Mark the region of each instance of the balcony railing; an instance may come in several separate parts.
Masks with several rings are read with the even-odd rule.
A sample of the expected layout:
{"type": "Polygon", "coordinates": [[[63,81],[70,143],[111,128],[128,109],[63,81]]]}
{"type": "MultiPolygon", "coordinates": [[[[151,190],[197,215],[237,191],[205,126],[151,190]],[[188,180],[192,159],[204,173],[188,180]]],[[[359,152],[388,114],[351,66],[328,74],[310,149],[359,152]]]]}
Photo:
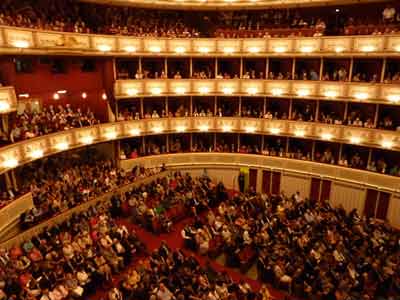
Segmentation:
{"type": "Polygon", "coordinates": [[[14,111],[16,111],[17,107],[17,101],[15,91],[13,87],[0,87],[0,114],[5,114],[14,111]]]}
{"type": "Polygon", "coordinates": [[[370,102],[386,104],[393,104],[400,103],[400,85],[369,83],[356,83],[317,81],[277,80],[241,79],[148,79],[144,80],[116,80],[114,91],[116,98],[123,98],[180,95],[208,95],[231,96],[261,96],[309,99],[334,100],[343,101],[370,102]]]}
{"type": "Polygon", "coordinates": [[[68,130],[27,140],[0,148],[0,174],[29,162],[64,151],[93,144],[115,140],[156,134],[179,133],[222,132],[284,136],[317,140],[321,140],[379,148],[385,148],[400,151],[400,132],[336,125],[332,125],[317,123],[280,120],[272,120],[252,118],[228,117],[189,117],[185,118],[171,118],[149,119],[100,124],[95,126],[68,130]]]}
{"type": "Polygon", "coordinates": [[[45,53],[87,55],[110,55],[135,56],[139,55],[160,56],[243,56],[249,57],[266,56],[322,56],[335,54],[339,56],[351,55],[364,56],[400,56],[400,35],[363,36],[317,37],[260,38],[238,39],[212,38],[190,38],[186,39],[178,38],[141,38],[125,36],[69,33],[65,32],[46,31],[2,26],[0,30],[0,47],[3,53],[28,54],[40,54],[45,53]]]}

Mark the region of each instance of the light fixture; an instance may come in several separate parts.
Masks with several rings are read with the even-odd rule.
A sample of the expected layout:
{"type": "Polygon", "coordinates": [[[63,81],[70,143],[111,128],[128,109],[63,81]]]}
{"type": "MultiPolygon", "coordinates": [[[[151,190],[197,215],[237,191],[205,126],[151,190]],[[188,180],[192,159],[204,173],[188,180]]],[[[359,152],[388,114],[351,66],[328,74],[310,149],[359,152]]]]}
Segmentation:
{"type": "Polygon", "coordinates": [[[21,98],[29,98],[30,95],[27,93],[22,93],[24,94],[19,94],[18,97],[21,98]]]}
{"type": "Polygon", "coordinates": [[[139,128],[132,128],[129,132],[131,135],[136,136],[140,135],[141,131],[139,128]]]}
{"type": "Polygon", "coordinates": [[[270,133],[271,133],[275,135],[279,134],[281,131],[281,129],[279,128],[270,128],[270,133]]]}
{"type": "Polygon", "coordinates": [[[112,131],[108,131],[103,135],[108,139],[115,139],[117,136],[117,134],[115,130],[110,130],[112,131]]]}
{"type": "Polygon", "coordinates": [[[210,89],[207,87],[200,87],[198,91],[199,91],[200,94],[206,94],[210,92],[210,89]]]}
{"type": "Polygon", "coordinates": [[[2,164],[3,167],[6,168],[13,168],[19,165],[17,164],[19,163],[17,159],[13,157],[8,157],[10,158],[5,159],[2,164]]]}
{"type": "Polygon", "coordinates": [[[361,138],[358,136],[351,136],[350,138],[350,142],[353,144],[360,144],[361,142],[361,138]]]}
{"type": "Polygon", "coordinates": [[[224,46],[223,51],[225,54],[230,54],[234,52],[234,48],[232,47],[225,47],[224,46]]]}
{"type": "Polygon", "coordinates": [[[203,132],[207,132],[209,130],[209,126],[207,124],[203,124],[199,126],[198,129],[203,132]]]}
{"type": "Polygon", "coordinates": [[[333,136],[331,133],[327,132],[326,133],[322,133],[321,136],[322,139],[327,140],[331,140],[333,136]]]}
{"type": "Polygon", "coordinates": [[[364,52],[371,52],[375,50],[375,46],[371,45],[368,45],[361,47],[361,51],[364,52]]]}
{"type": "Polygon", "coordinates": [[[107,100],[108,98],[106,93],[104,91],[102,94],[102,98],[103,100],[107,100]]]}
{"type": "Polygon", "coordinates": [[[300,137],[304,137],[305,135],[305,131],[302,129],[298,129],[296,130],[295,130],[294,134],[296,135],[294,136],[300,137]]]}
{"type": "Polygon", "coordinates": [[[138,90],[133,88],[132,88],[130,89],[129,89],[126,91],[127,95],[132,96],[136,95],[138,94],[138,90]]]}
{"type": "Polygon", "coordinates": [[[66,94],[67,92],[67,90],[60,90],[56,92],[59,94],[66,94]]]}
{"type": "Polygon", "coordinates": [[[185,94],[186,90],[184,87],[176,87],[175,89],[175,93],[181,95],[185,94]]]}
{"type": "Polygon", "coordinates": [[[125,48],[124,46],[124,51],[128,52],[129,53],[136,52],[136,47],[134,46],[126,46],[125,48]]]}
{"type": "Polygon", "coordinates": [[[64,150],[68,149],[69,145],[68,143],[64,141],[65,142],[60,142],[55,145],[55,148],[58,150],[64,150]]]}
{"type": "Polygon", "coordinates": [[[30,45],[28,41],[24,40],[17,40],[12,42],[12,45],[17,48],[28,48],[30,45]]]}
{"type": "Polygon", "coordinates": [[[197,50],[201,53],[206,53],[210,52],[210,49],[207,47],[201,47],[197,50]]]}
{"type": "Polygon", "coordinates": [[[98,50],[102,51],[103,52],[107,52],[111,50],[113,48],[109,45],[106,44],[102,44],[97,46],[98,50]]]}
{"type": "Polygon", "coordinates": [[[222,131],[224,132],[228,132],[232,131],[232,126],[227,124],[224,124],[222,127],[222,131]]]}
{"type": "Polygon", "coordinates": [[[156,53],[161,52],[161,48],[158,46],[150,46],[149,48],[150,52],[152,52],[156,53]]]}
{"type": "Polygon", "coordinates": [[[249,95],[254,95],[258,93],[258,89],[255,87],[248,87],[250,88],[246,88],[248,89],[246,90],[249,95]]]}
{"type": "Polygon", "coordinates": [[[249,53],[256,53],[260,52],[260,48],[258,47],[249,47],[248,50],[249,53]]]}
{"type": "Polygon", "coordinates": [[[254,133],[256,130],[257,129],[253,126],[246,126],[245,128],[245,132],[248,133],[254,133]]]}
{"type": "Polygon", "coordinates": [[[81,95],[82,98],[85,99],[87,98],[87,93],[85,92],[84,91],[81,95]]]}
{"type": "Polygon", "coordinates": [[[185,132],[186,130],[186,126],[182,125],[178,125],[177,127],[176,125],[176,131],[179,132],[185,132]]]}
{"type": "Polygon", "coordinates": [[[223,94],[227,95],[231,95],[233,92],[233,88],[229,87],[224,87],[222,90],[223,94]]]}
{"type": "Polygon", "coordinates": [[[154,126],[152,129],[153,132],[156,133],[162,133],[164,129],[163,128],[162,126],[154,126]]]}
{"type": "Polygon", "coordinates": [[[277,46],[279,47],[274,47],[274,52],[279,53],[283,53],[287,51],[287,48],[283,46],[277,46]]]}
{"type": "Polygon", "coordinates": [[[10,108],[10,104],[6,101],[8,100],[0,100],[0,112],[8,111],[10,108]]]}
{"type": "Polygon", "coordinates": [[[400,101],[400,94],[393,94],[391,95],[390,95],[386,98],[391,102],[392,102],[396,103],[400,101]]]}
{"type": "Polygon", "coordinates": [[[54,93],[53,95],[53,99],[55,100],[59,100],[60,99],[60,95],[58,93],[54,93]]]}
{"type": "Polygon", "coordinates": [[[271,90],[272,95],[277,96],[279,96],[283,94],[283,90],[279,88],[275,88],[271,90]]]}
{"type": "Polygon", "coordinates": [[[30,151],[28,155],[32,158],[35,159],[43,157],[44,152],[43,151],[42,149],[35,149],[31,151],[30,151]]]}
{"type": "Polygon", "coordinates": [[[154,95],[160,95],[162,91],[161,88],[156,87],[151,89],[151,93],[154,95]]]}
{"type": "Polygon", "coordinates": [[[297,91],[297,95],[301,97],[304,97],[309,95],[310,93],[311,92],[307,89],[301,89],[297,91]]]}
{"type": "Polygon", "coordinates": [[[391,140],[383,140],[381,144],[383,148],[385,148],[389,149],[393,147],[393,141],[391,140]]]}
{"type": "Polygon", "coordinates": [[[186,52],[186,48],[181,46],[175,48],[175,52],[181,54],[186,52]]]}
{"type": "Polygon", "coordinates": [[[364,92],[359,92],[355,94],[354,97],[359,100],[364,100],[368,99],[369,95],[368,93],[364,92]]]}
{"type": "Polygon", "coordinates": [[[314,51],[314,47],[310,46],[304,46],[300,48],[300,51],[303,53],[310,53],[314,51]]]}
{"type": "Polygon", "coordinates": [[[398,45],[395,46],[395,51],[400,52],[400,44],[398,45]]]}
{"type": "Polygon", "coordinates": [[[332,90],[327,90],[329,91],[325,91],[324,95],[326,96],[324,97],[331,98],[336,98],[338,94],[336,91],[332,90]]]}
{"type": "Polygon", "coordinates": [[[94,139],[93,136],[89,135],[85,136],[84,135],[81,139],[81,142],[84,144],[90,144],[92,143],[94,139]]]}
{"type": "Polygon", "coordinates": [[[335,46],[335,51],[336,53],[340,53],[344,51],[346,49],[342,46],[337,46],[336,48],[335,46]]]}

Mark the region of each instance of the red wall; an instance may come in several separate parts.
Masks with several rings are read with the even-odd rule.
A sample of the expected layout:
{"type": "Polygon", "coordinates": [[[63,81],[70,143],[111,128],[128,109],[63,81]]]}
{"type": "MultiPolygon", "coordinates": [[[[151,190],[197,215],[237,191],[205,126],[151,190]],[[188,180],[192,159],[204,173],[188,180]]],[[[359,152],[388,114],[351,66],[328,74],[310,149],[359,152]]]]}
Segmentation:
{"type": "Polygon", "coordinates": [[[43,106],[65,104],[69,103],[74,107],[79,107],[83,109],[90,107],[95,113],[97,118],[103,121],[107,121],[107,102],[102,99],[103,92],[107,92],[108,100],[112,96],[113,74],[112,63],[111,59],[107,60],[99,59],[95,59],[95,71],[91,72],[82,72],[81,67],[80,58],[60,58],[64,61],[66,72],[65,74],[55,74],[51,72],[51,64],[44,64],[40,62],[39,57],[32,57],[33,62],[32,73],[17,73],[14,64],[12,57],[4,57],[0,62],[1,78],[4,84],[14,86],[17,94],[28,93],[31,98],[35,98],[40,100],[43,106]],[[67,94],[60,95],[60,100],[53,100],[53,94],[59,90],[67,90],[67,94]],[[83,92],[87,92],[87,98],[83,99],[81,96],[83,92]]]}

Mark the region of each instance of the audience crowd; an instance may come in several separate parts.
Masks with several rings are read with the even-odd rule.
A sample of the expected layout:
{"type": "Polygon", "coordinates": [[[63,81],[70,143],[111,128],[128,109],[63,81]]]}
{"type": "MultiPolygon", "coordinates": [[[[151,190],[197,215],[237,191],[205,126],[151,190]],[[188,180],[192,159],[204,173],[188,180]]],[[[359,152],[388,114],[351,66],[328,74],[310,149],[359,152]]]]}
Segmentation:
{"type": "Polygon", "coordinates": [[[238,194],[221,203],[217,209],[210,210],[207,214],[195,218],[193,225],[188,226],[181,232],[186,245],[204,255],[216,256],[225,253],[227,266],[238,267],[245,269],[257,262],[259,279],[272,284],[305,299],[324,299],[328,300],[355,299],[397,299],[400,292],[400,257],[399,232],[387,225],[371,219],[361,218],[355,210],[347,214],[343,208],[333,208],[326,202],[315,202],[302,198],[298,192],[290,198],[285,195],[270,196],[263,194],[257,194],[250,190],[248,194],[238,194]]]}
{"type": "Polygon", "coordinates": [[[123,225],[118,225],[110,213],[108,204],[102,203],[78,214],[72,216],[63,222],[46,229],[34,236],[9,250],[0,249],[0,299],[54,300],[71,299],[85,299],[90,294],[95,292],[97,288],[106,286],[111,282],[112,276],[119,273],[127,266],[137,254],[147,252],[144,246],[137,238],[135,232],[130,231],[123,225]]]}
{"type": "Polygon", "coordinates": [[[339,35],[344,34],[383,34],[399,32],[400,14],[399,9],[390,4],[382,10],[381,17],[378,11],[366,20],[339,14],[335,22],[329,14],[317,17],[312,13],[297,9],[271,9],[253,12],[243,11],[208,12],[158,11],[126,7],[110,6],[82,3],[71,0],[54,1],[44,0],[39,2],[31,0],[20,2],[5,0],[0,6],[0,25],[6,25],[48,30],[87,33],[114,34],[147,37],[184,37],[213,36],[229,38],[243,37],[252,38],[294,36],[320,36],[326,33],[339,35]]]}

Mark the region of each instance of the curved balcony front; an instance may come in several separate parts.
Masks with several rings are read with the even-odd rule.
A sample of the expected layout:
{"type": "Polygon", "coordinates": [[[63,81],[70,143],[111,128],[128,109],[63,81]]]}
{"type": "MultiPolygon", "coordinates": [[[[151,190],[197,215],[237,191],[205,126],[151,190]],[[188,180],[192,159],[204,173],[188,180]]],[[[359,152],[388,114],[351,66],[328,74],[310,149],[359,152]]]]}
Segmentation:
{"type": "Polygon", "coordinates": [[[68,130],[19,142],[0,149],[0,174],[29,162],[64,151],[93,144],[127,138],[150,135],[173,133],[226,132],[283,136],[336,142],[378,148],[392,149],[400,152],[400,132],[328,124],[282,120],[274,120],[237,117],[188,117],[184,118],[171,118],[149,119],[100,124],[95,126],[68,130]]]}
{"type": "Polygon", "coordinates": [[[294,56],[316,57],[327,56],[356,56],[369,57],[400,56],[400,35],[360,36],[339,36],[317,37],[259,38],[237,39],[215,38],[155,38],[151,37],[145,38],[111,35],[84,34],[50,31],[46,31],[2,26],[0,30],[0,49],[2,53],[11,54],[47,54],[72,55],[121,56],[151,56],[172,57],[176,56],[197,57],[219,56],[228,57],[232,56],[255,57],[267,56],[271,57],[294,56]]]}

